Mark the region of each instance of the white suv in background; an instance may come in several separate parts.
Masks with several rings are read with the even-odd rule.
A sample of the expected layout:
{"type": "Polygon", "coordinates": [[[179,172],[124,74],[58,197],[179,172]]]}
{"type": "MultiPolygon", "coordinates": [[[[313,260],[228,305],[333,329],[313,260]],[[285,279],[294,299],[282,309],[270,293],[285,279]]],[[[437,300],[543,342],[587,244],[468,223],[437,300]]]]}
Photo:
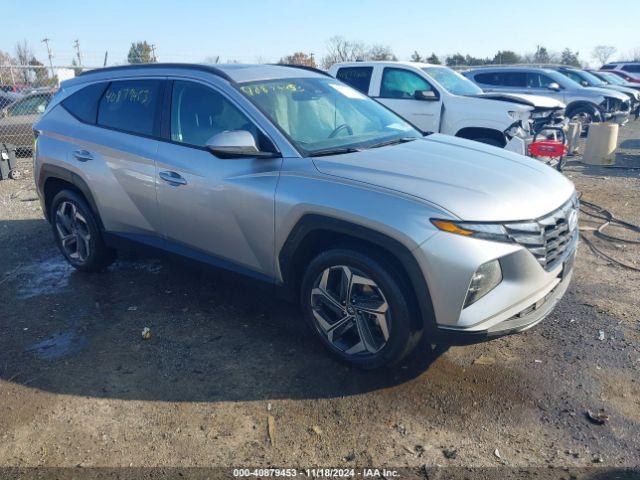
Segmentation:
{"type": "Polygon", "coordinates": [[[533,134],[547,124],[561,124],[564,120],[564,104],[551,98],[530,95],[497,93],[486,93],[467,78],[444,66],[412,62],[355,62],[335,64],[329,71],[331,75],[377,100],[425,132],[437,132],[465,138],[500,147],[522,154],[526,154],[526,146],[533,134]]]}
{"type": "Polygon", "coordinates": [[[607,71],[608,70],[612,70],[619,71],[624,73],[636,81],[640,81],[640,62],[636,61],[630,62],[614,62],[606,64],[601,67],[601,70],[607,71]]]}

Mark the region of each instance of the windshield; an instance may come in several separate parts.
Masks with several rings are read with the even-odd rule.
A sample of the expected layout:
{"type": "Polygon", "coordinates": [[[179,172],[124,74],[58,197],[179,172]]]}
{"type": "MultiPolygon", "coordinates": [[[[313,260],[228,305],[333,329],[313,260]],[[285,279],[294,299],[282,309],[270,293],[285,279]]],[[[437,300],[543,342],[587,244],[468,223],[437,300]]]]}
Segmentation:
{"type": "Polygon", "coordinates": [[[370,148],[382,144],[393,143],[421,137],[421,133],[405,121],[378,103],[350,87],[336,80],[327,78],[293,78],[245,83],[240,86],[240,90],[256,105],[287,135],[297,148],[307,155],[337,153],[346,153],[355,149],[370,148]]]}
{"type": "Polygon", "coordinates": [[[614,74],[606,72],[598,72],[598,75],[602,77],[608,82],[611,84],[616,85],[626,85],[627,82],[620,77],[614,74]]]}
{"type": "Polygon", "coordinates": [[[575,72],[571,71],[567,71],[566,74],[571,78],[576,81],[580,81],[581,80],[587,82],[589,86],[602,86],[606,84],[603,81],[594,75],[590,73],[585,71],[575,72]]]}
{"type": "Polygon", "coordinates": [[[422,70],[429,75],[445,89],[449,92],[456,95],[466,95],[468,96],[482,94],[482,89],[480,88],[464,76],[450,69],[441,67],[424,67],[422,70]]]}

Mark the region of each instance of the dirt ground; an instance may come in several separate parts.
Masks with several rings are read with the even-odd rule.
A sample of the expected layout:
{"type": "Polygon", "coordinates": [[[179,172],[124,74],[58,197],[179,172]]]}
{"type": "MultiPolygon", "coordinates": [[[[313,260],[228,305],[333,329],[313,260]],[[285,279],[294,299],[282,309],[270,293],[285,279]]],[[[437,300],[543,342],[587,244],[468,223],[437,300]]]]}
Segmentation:
{"type": "MultiPolygon", "coordinates": [[[[113,467],[177,466],[410,467],[417,472],[425,466],[526,467],[640,467],[640,273],[624,269],[595,254],[582,241],[571,288],[553,314],[531,331],[477,345],[414,355],[396,369],[364,373],[334,361],[302,325],[298,309],[230,276],[174,260],[126,254],[104,274],[82,274],[67,266],[55,246],[37,200],[29,160],[22,160],[24,179],[0,181],[0,466],[113,467]],[[609,416],[603,426],[592,423],[585,414],[602,410],[609,416]],[[140,331],[149,326],[153,338],[144,342],[140,331]]],[[[606,207],[619,217],[640,225],[640,121],[622,129],[617,164],[637,169],[588,167],[572,159],[565,170],[585,199],[606,207]]],[[[610,255],[640,268],[639,245],[602,241],[586,231],[585,235],[610,255]]],[[[581,226],[594,225],[581,216],[581,226]]]]}

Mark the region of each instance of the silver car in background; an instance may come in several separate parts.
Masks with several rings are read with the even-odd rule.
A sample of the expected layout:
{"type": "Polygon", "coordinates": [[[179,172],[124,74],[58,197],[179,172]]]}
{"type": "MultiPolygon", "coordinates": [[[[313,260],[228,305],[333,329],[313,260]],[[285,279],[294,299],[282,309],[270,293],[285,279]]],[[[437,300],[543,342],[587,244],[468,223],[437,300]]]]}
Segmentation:
{"type": "Polygon", "coordinates": [[[485,67],[462,72],[486,92],[503,92],[528,93],[552,97],[566,104],[566,116],[572,121],[579,121],[585,125],[598,121],[614,121],[620,124],[625,124],[629,119],[631,107],[629,97],[622,93],[602,88],[590,87],[585,87],[558,72],[548,68],[522,66],[504,67],[485,67]]]}
{"type": "Polygon", "coordinates": [[[41,203],[61,253],[75,267],[86,272],[104,269],[115,259],[115,249],[132,242],[205,262],[276,286],[285,297],[300,302],[306,323],[322,343],[339,358],[366,369],[396,363],[411,351],[422,336],[430,343],[465,344],[529,329],[548,315],[568,288],[578,238],[576,193],[573,184],[558,172],[532,159],[487,145],[439,134],[425,135],[375,101],[322,72],[311,69],[261,65],[201,65],[153,64],[95,70],[65,82],[36,127],[35,177],[41,203]]]}

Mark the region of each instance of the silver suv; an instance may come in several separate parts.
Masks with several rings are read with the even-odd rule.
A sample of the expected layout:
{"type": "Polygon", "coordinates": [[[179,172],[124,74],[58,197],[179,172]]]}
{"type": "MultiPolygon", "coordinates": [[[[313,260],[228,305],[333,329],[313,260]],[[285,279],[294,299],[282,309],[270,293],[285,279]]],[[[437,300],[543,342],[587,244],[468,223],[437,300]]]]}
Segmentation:
{"type": "Polygon", "coordinates": [[[436,134],[426,136],[380,104],[328,75],[304,68],[258,65],[151,65],[108,68],[89,72],[64,83],[36,127],[35,177],[42,206],[63,256],[79,271],[103,270],[115,259],[115,247],[132,241],[229,269],[279,287],[287,298],[301,302],[305,319],[322,342],[337,356],[361,367],[372,368],[395,363],[412,350],[422,336],[431,343],[468,343],[527,329],[547,316],[568,287],[577,240],[577,201],[573,184],[554,170],[534,160],[477,142],[436,134]]]}
{"type": "Polygon", "coordinates": [[[521,66],[512,67],[491,67],[474,69],[462,73],[486,91],[491,92],[501,92],[528,93],[551,97],[561,101],[566,104],[566,116],[573,121],[578,121],[587,126],[590,122],[611,121],[623,124],[629,120],[630,112],[630,104],[629,97],[622,93],[597,87],[585,87],[558,72],[548,68],[521,66]]]}

